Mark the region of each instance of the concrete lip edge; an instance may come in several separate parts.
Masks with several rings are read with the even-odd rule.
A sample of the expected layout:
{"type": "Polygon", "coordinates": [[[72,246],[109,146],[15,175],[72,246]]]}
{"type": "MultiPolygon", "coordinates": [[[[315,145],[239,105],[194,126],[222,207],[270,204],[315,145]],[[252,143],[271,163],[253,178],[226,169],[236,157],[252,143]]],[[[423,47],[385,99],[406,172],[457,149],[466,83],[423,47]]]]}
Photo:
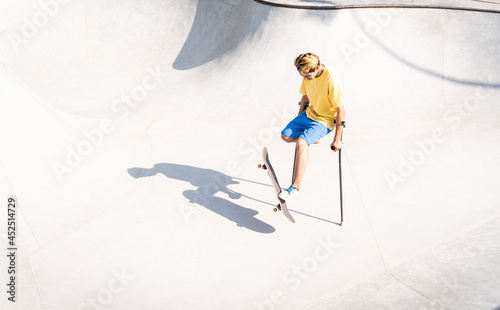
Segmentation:
{"type": "Polygon", "coordinates": [[[455,10],[490,13],[500,13],[500,8],[495,4],[500,2],[496,0],[484,1],[477,1],[476,5],[472,7],[470,2],[461,4],[459,3],[449,3],[438,1],[428,1],[428,3],[416,4],[412,4],[400,3],[392,1],[378,1],[374,3],[368,3],[360,2],[354,3],[350,2],[340,3],[315,3],[307,4],[299,0],[253,0],[257,3],[272,6],[293,9],[316,10],[329,10],[352,9],[359,9],[368,8],[372,9],[381,8],[422,9],[432,9],[455,10]]]}

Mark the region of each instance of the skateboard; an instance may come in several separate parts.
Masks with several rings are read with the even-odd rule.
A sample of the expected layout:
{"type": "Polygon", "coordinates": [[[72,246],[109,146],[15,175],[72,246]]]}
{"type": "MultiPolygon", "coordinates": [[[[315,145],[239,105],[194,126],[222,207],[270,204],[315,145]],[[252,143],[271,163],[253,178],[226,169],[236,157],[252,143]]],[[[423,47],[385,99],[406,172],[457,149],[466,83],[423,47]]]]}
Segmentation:
{"type": "Polygon", "coordinates": [[[290,222],[295,223],[294,219],[289,212],[287,208],[286,201],[282,199],[278,196],[282,190],[279,184],[274,170],[269,160],[268,152],[266,146],[263,149],[263,158],[264,164],[259,164],[258,167],[259,168],[267,171],[274,189],[277,198],[279,202],[273,209],[274,212],[281,211],[283,214],[290,222]]]}

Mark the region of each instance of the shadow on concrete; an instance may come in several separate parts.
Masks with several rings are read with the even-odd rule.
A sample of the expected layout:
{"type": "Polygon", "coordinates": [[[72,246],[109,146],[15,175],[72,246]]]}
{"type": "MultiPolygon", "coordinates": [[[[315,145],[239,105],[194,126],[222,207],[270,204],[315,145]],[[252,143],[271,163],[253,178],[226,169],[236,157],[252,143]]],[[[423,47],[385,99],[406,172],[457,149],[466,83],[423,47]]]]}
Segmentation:
{"type": "MultiPolygon", "coordinates": [[[[426,68],[420,65],[416,64],[410,60],[399,54],[382,42],[375,36],[366,31],[364,33],[370,40],[372,42],[389,55],[401,63],[413,69],[421,72],[427,75],[450,82],[457,84],[464,85],[473,86],[477,86],[489,88],[500,88],[500,83],[488,81],[472,80],[458,77],[446,76],[444,72],[437,71],[430,68],[426,68]]],[[[358,15],[354,12],[353,16],[360,29],[364,29],[365,25],[358,15]]]]}
{"type": "Polygon", "coordinates": [[[254,217],[259,213],[253,209],[245,208],[226,199],[214,196],[220,192],[225,194],[231,199],[240,199],[242,195],[230,190],[227,186],[231,184],[240,184],[229,176],[214,170],[182,165],[167,163],[159,163],[150,168],[132,168],[128,169],[128,173],[135,178],[151,177],[160,174],[172,179],[188,182],[192,185],[198,188],[195,190],[186,190],[181,194],[188,199],[190,203],[200,205],[213,212],[222,216],[235,223],[240,227],[244,227],[250,230],[261,233],[273,233],[276,228],[254,217]]]}
{"type": "Polygon", "coordinates": [[[256,32],[263,20],[267,19],[269,9],[256,6],[252,1],[230,0],[199,0],[192,27],[182,49],[173,64],[173,68],[179,70],[187,70],[195,68],[222,56],[228,52],[238,47],[241,41],[245,40],[249,36],[256,32]]]}
{"type": "MultiPolygon", "coordinates": [[[[186,70],[193,69],[216,59],[222,58],[225,54],[234,50],[240,46],[247,38],[254,36],[259,33],[269,17],[272,7],[265,5],[258,5],[257,2],[244,0],[199,0],[194,19],[190,32],[181,50],[173,63],[173,68],[177,70],[186,70]]],[[[308,11],[308,16],[318,19],[324,20],[324,14],[320,12],[308,11]]],[[[329,12],[330,16],[336,14],[329,12]]],[[[326,3],[331,3],[328,1],[322,1],[326,3]]]]}
{"type": "Polygon", "coordinates": [[[340,226],[340,223],[329,220],[322,218],[309,214],[308,214],[294,210],[290,209],[288,209],[290,212],[302,215],[303,216],[311,218],[322,221],[332,224],[334,224],[338,226],[340,226]]]}

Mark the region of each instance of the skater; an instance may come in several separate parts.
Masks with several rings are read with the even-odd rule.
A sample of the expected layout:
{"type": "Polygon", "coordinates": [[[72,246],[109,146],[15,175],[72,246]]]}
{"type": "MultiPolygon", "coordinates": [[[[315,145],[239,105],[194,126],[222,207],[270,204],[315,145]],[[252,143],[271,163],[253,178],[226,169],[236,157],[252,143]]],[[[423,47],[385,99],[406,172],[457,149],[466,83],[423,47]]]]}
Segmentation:
{"type": "Polygon", "coordinates": [[[342,91],[340,85],[339,77],[335,75],[333,69],[321,63],[319,57],[313,53],[304,53],[295,58],[295,65],[300,75],[303,79],[299,92],[303,95],[300,104],[298,116],[291,121],[281,133],[282,139],[288,143],[296,143],[295,158],[292,183],[286,191],[281,192],[279,196],[283,199],[290,200],[298,196],[302,179],[304,175],[308,161],[309,153],[308,147],[312,144],[318,143],[320,139],[328,134],[335,128],[335,133],[333,141],[330,146],[335,152],[342,148],[342,144],[341,140],[343,127],[341,124],[345,119],[345,114],[342,91]]]}

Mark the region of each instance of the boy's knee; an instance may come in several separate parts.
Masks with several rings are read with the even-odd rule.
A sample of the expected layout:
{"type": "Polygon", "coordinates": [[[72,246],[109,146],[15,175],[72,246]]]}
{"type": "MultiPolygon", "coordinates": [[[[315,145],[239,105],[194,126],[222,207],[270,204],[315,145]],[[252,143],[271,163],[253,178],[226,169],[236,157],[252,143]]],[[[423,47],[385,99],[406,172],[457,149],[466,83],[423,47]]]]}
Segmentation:
{"type": "Polygon", "coordinates": [[[297,139],[297,143],[296,141],[298,147],[308,147],[309,145],[307,141],[301,137],[297,139]]]}
{"type": "Polygon", "coordinates": [[[292,138],[284,135],[282,133],[281,136],[282,140],[283,140],[288,143],[293,142],[295,139],[292,138]]]}

